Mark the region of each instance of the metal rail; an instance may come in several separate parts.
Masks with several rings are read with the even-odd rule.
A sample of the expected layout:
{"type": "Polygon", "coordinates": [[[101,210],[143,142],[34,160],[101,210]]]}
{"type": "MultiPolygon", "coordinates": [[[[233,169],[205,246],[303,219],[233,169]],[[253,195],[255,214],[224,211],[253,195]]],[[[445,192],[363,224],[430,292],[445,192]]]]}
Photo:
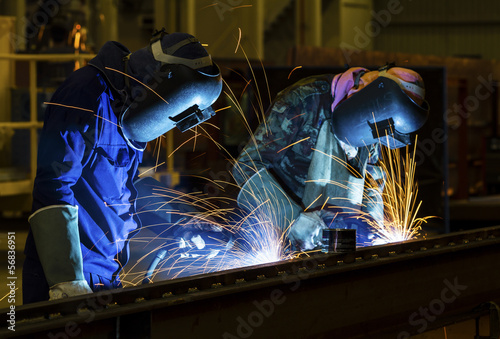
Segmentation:
{"type": "MultiPolygon", "coordinates": [[[[0,121],[0,128],[21,129],[28,129],[30,132],[30,172],[28,185],[25,185],[26,181],[20,182],[18,180],[6,182],[0,182],[0,196],[6,196],[31,193],[33,184],[36,174],[36,162],[38,143],[37,131],[43,127],[43,122],[37,120],[37,62],[44,61],[77,61],[81,64],[95,57],[95,54],[87,54],[83,53],[73,54],[24,54],[0,53],[0,60],[15,61],[25,61],[29,63],[29,81],[30,103],[30,117],[29,121],[18,122],[6,121],[0,121]]],[[[170,177],[170,185],[174,186],[178,184],[180,180],[179,174],[174,168],[174,156],[172,156],[174,149],[174,131],[169,131],[166,135],[166,149],[165,153],[167,166],[166,171],[170,177]]]]}
{"type": "Polygon", "coordinates": [[[142,338],[281,338],[402,338],[468,319],[473,319],[484,314],[478,306],[489,301],[500,302],[500,226],[440,236],[434,238],[359,249],[355,252],[340,254],[322,254],[271,264],[196,276],[55,301],[17,307],[15,311],[15,332],[9,331],[9,309],[0,310],[0,338],[23,336],[29,337],[142,338]]]}
{"type": "Polygon", "coordinates": [[[9,190],[8,185],[12,182],[0,182],[0,190],[3,196],[8,195],[25,194],[30,192],[36,175],[36,160],[38,143],[37,138],[37,130],[42,127],[43,123],[38,121],[37,116],[37,61],[70,61],[74,60],[82,63],[83,61],[92,59],[96,55],[90,54],[22,54],[0,53],[0,60],[19,61],[27,61],[29,64],[29,81],[30,103],[30,119],[26,122],[6,122],[0,121],[0,128],[25,129],[29,129],[30,133],[30,187],[28,191],[23,186],[18,190],[9,190]]]}

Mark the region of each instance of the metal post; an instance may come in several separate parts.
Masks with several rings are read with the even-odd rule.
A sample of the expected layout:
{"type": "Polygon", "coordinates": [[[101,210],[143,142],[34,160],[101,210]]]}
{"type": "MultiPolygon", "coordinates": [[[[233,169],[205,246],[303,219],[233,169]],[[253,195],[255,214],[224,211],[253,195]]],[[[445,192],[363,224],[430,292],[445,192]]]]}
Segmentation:
{"type": "MultiPolygon", "coordinates": [[[[458,129],[459,138],[458,139],[458,178],[459,183],[456,196],[459,199],[468,199],[469,183],[469,177],[467,153],[468,149],[468,131],[467,118],[461,115],[460,120],[460,125],[458,129]]],[[[466,79],[460,79],[458,83],[458,96],[459,102],[463,105],[464,101],[468,94],[468,84],[466,79]]]]}
{"type": "Polygon", "coordinates": [[[258,57],[262,60],[264,57],[264,20],[265,16],[264,7],[264,0],[256,0],[254,5],[256,10],[255,25],[255,40],[258,57]]]}
{"type": "Polygon", "coordinates": [[[186,15],[185,19],[186,23],[186,33],[192,34],[192,35],[196,36],[196,2],[195,0],[186,0],[186,15]]]}
{"type": "Polygon", "coordinates": [[[315,46],[322,46],[322,0],[314,0],[310,1],[298,0],[296,9],[297,17],[296,15],[297,22],[296,26],[297,34],[297,45],[302,46],[306,45],[315,46]]]}
{"type": "Polygon", "coordinates": [[[36,174],[37,158],[37,148],[38,144],[37,135],[37,129],[36,124],[38,119],[37,100],[37,76],[36,72],[37,62],[36,60],[30,60],[29,63],[30,85],[30,122],[34,125],[30,129],[30,146],[31,144],[30,153],[30,179],[33,184],[36,174]]]}

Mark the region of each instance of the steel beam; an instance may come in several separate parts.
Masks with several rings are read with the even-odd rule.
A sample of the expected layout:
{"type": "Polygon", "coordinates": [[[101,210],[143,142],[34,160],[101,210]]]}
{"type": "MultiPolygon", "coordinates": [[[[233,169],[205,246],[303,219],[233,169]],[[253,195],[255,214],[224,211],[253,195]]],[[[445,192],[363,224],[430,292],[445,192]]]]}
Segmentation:
{"type": "Polygon", "coordinates": [[[484,315],[484,310],[477,307],[486,302],[500,302],[500,226],[425,239],[359,249],[355,252],[342,254],[322,254],[271,264],[209,274],[104,292],[57,301],[17,307],[15,311],[15,332],[8,331],[9,309],[1,310],[0,338],[18,336],[64,338],[69,337],[108,338],[150,337],[155,338],[271,338],[282,337],[305,338],[402,338],[484,315]]]}

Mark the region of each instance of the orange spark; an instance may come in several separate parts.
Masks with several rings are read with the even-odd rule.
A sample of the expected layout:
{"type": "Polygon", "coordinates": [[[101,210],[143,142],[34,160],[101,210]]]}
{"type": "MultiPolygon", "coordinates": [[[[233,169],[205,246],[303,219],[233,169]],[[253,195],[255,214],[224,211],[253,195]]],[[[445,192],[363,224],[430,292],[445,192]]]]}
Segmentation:
{"type": "Polygon", "coordinates": [[[250,84],[252,80],[251,78],[250,80],[248,80],[245,86],[242,91],[240,98],[241,98],[241,97],[246,90],[247,88],[250,84]]]}
{"type": "Polygon", "coordinates": [[[306,207],[304,211],[304,212],[308,210],[322,195],[321,193],[314,201],[309,204],[310,205],[306,207]]]}
{"type": "Polygon", "coordinates": [[[220,111],[225,110],[231,108],[231,106],[228,106],[215,110],[216,113],[220,111]]]}
{"type": "Polygon", "coordinates": [[[105,121],[121,128],[122,127],[117,124],[113,122],[108,119],[106,119],[97,115],[98,114],[95,114],[93,115],[105,121]]]}
{"type": "Polygon", "coordinates": [[[207,125],[211,126],[216,129],[218,130],[222,129],[218,126],[216,126],[216,125],[205,121],[204,124],[207,125]]]}
{"type": "Polygon", "coordinates": [[[241,32],[241,28],[238,27],[239,35],[237,45],[235,50],[234,53],[236,53],[240,45],[241,37],[242,33],[241,32]]]}
{"type": "Polygon", "coordinates": [[[211,4],[203,7],[199,9],[201,10],[211,7],[218,5],[217,1],[216,3],[211,4]]]}
{"type": "Polygon", "coordinates": [[[310,137],[305,137],[307,138],[304,138],[289,145],[279,150],[277,153],[279,153],[284,150],[299,143],[304,141],[310,139],[310,137]]]}
{"type": "Polygon", "coordinates": [[[231,11],[232,10],[240,8],[248,7],[252,7],[254,5],[242,5],[240,6],[232,7],[231,11]]]}
{"type": "Polygon", "coordinates": [[[184,145],[190,141],[194,138],[195,138],[200,135],[200,133],[196,133],[196,134],[184,142],[180,145],[173,151],[168,155],[168,157],[172,156],[174,153],[184,145]]]}
{"type": "Polygon", "coordinates": [[[206,155],[207,152],[203,152],[203,153],[199,155],[192,158],[191,161],[192,161],[196,159],[205,155],[206,155]]]}
{"type": "Polygon", "coordinates": [[[306,113],[302,113],[300,114],[299,114],[290,119],[291,120],[292,120],[305,114],[306,113]]]}
{"type": "Polygon", "coordinates": [[[303,66],[298,66],[294,68],[290,71],[290,72],[288,76],[288,79],[290,79],[292,73],[297,69],[303,68],[301,67],[303,66]]]}
{"type": "MultiPolygon", "coordinates": [[[[241,98],[245,92],[247,88],[252,81],[252,79],[248,80],[241,74],[233,69],[228,67],[225,67],[229,70],[233,72],[242,78],[245,82],[246,83],[240,95],[240,100],[241,98]]],[[[228,95],[225,91],[224,93],[227,95],[228,95]]]]}
{"type": "Polygon", "coordinates": [[[92,110],[79,107],[66,105],[58,103],[45,102],[42,104],[49,105],[55,105],[64,107],[69,108],[81,110],[91,112],[93,113],[94,111],[92,110]]]}
{"type": "Polygon", "coordinates": [[[159,167],[163,165],[164,163],[165,165],[165,162],[161,162],[163,163],[157,165],[150,168],[144,172],[138,175],[140,177],[144,176],[146,173],[152,170],[154,170],[159,167]]]}
{"type": "Polygon", "coordinates": [[[168,104],[168,102],[156,92],[151,88],[142,82],[135,78],[123,72],[109,67],[105,67],[105,69],[111,70],[117,72],[130,78],[138,82],[147,88],[155,94],[160,98],[167,104],[168,104]]]}

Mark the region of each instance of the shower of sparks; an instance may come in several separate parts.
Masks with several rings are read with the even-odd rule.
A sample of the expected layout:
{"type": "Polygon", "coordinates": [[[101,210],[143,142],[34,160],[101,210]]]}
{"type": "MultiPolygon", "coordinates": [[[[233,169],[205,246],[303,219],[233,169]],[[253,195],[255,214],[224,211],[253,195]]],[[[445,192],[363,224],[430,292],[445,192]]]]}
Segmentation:
{"type": "MultiPolygon", "coordinates": [[[[153,192],[155,198],[162,197],[164,201],[146,206],[147,210],[137,211],[138,216],[146,212],[186,214],[187,219],[192,218],[223,232],[232,238],[229,243],[217,240],[202,251],[192,245],[186,244],[173,236],[174,227],[189,227],[189,225],[164,223],[161,218],[158,224],[143,225],[143,230],[138,236],[131,238],[130,243],[141,249],[139,257],[129,263],[123,270],[121,277],[124,286],[141,284],[147,271],[152,271],[148,281],[156,281],[243,267],[266,264],[294,258],[302,253],[293,251],[288,235],[289,229],[295,220],[283,220],[283,210],[293,201],[284,201],[275,195],[284,193],[279,190],[266,190],[267,198],[257,207],[246,213],[237,206],[235,199],[221,195],[214,197],[202,192],[182,193],[169,188],[159,187],[153,192]],[[199,211],[198,215],[172,210],[170,204],[174,202],[179,205],[184,204],[199,211]],[[147,235],[148,230],[160,227],[164,229],[160,234],[147,235]],[[156,261],[154,267],[150,267],[152,257],[156,261]],[[166,251],[164,258],[158,254],[166,251]]],[[[421,225],[427,218],[416,218],[421,203],[416,204],[417,187],[415,181],[415,161],[406,153],[406,157],[403,161],[398,150],[384,149],[382,164],[386,177],[385,189],[382,193],[385,212],[385,222],[381,225],[370,224],[375,229],[376,239],[366,245],[408,240],[417,236],[421,225]]],[[[239,173],[244,174],[252,170],[259,171],[247,164],[239,164],[220,143],[218,143],[201,125],[192,130],[194,135],[174,150],[169,157],[187,142],[202,136],[214,143],[219,149],[227,154],[228,160],[239,173]]],[[[223,92],[231,104],[232,111],[238,114],[250,137],[251,144],[257,142],[249,123],[236,95],[228,85],[224,82],[227,89],[223,92]]],[[[260,124],[264,124],[266,128],[265,111],[259,88],[255,85],[257,104],[252,102],[252,107],[260,124]]],[[[334,220],[352,217],[360,218],[370,222],[369,216],[361,214],[358,208],[343,208],[342,212],[333,212],[334,220]]],[[[241,188],[232,181],[227,182],[190,174],[190,177],[204,180],[223,193],[226,187],[241,188]]],[[[252,79],[247,79],[238,73],[246,83],[240,98],[251,84],[257,84],[256,77],[239,38],[235,52],[241,51],[245,56],[251,71],[252,79]]],[[[317,203],[321,209],[327,211],[335,201],[339,201],[339,197],[318,196],[307,208],[317,203]]],[[[317,180],[349,190],[359,190],[364,192],[364,183],[356,187],[350,187],[343,183],[331,181],[331,177],[317,180]]],[[[325,154],[334,160],[343,164],[352,175],[356,176],[356,170],[342,159],[325,154]]],[[[305,138],[283,148],[280,152],[310,138],[305,138]]],[[[374,190],[378,189],[377,183],[373,181],[372,186],[374,190]]],[[[294,71],[302,66],[298,66],[290,72],[289,78],[294,71]]],[[[370,198],[365,196],[370,204],[370,198]]]]}
{"type": "Polygon", "coordinates": [[[226,255],[223,267],[226,269],[250,266],[265,264],[293,258],[293,254],[288,251],[289,247],[289,243],[285,236],[284,232],[282,232],[274,225],[272,221],[262,216],[258,216],[246,227],[241,229],[240,233],[240,238],[235,240],[235,245],[226,255]]]}
{"type": "Polygon", "coordinates": [[[374,244],[382,244],[386,243],[404,241],[416,238],[420,233],[422,224],[433,216],[420,217],[416,217],[423,201],[417,202],[418,186],[415,176],[416,165],[414,156],[416,148],[417,141],[415,141],[413,152],[410,152],[409,147],[404,148],[404,155],[401,154],[401,148],[391,149],[382,146],[382,152],[381,165],[386,177],[384,190],[382,194],[384,205],[384,225],[373,225],[377,235],[374,244]]]}
{"type": "MultiPolygon", "coordinates": [[[[242,267],[265,264],[293,258],[294,254],[290,251],[286,233],[276,227],[276,206],[271,206],[268,201],[248,215],[244,215],[241,210],[230,207],[225,209],[216,206],[209,197],[200,192],[183,193],[163,187],[154,187],[153,198],[162,197],[146,207],[148,209],[136,211],[139,217],[144,213],[152,212],[168,214],[174,212],[182,215],[182,211],[172,211],[170,206],[173,202],[194,207],[201,213],[197,216],[186,212],[185,217],[194,217],[206,227],[209,223],[212,229],[222,231],[231,236],[230,246],[224,241],[214,241],[209,249],[199,250],[194,247],[190,248],[181,248],[179,240],[172,235],[175,227],[189,227],[189,224],[175,224],[161,223],[154,225],[144,225],[143,230],[138,236],[132,238],[131,242],[136,248],[140,248],[141,256],[123,270],[121,277],[124,286],[136,285],[142,283],[150,262],[161,250],[166,250],[167,254],[157,264],[148,280],[152,281],[170,279],[201,274],[242,267]],[[148,236],[147,230],[159,226],[164,230],[160,234],[148,236]],[[213,252],[219,254],[212,257],[213,252]]],[[[228,203],[234,203],[231,198],[226,198],[228,203]]],[[[218,197],[219,202],[225,198],[218,197]]],[[[152,197],[142,197],[147,199],[152,197]]]]}
{"type": "MultiPolygon", "coordinates": [[[[281,210],[287,207],[276,199],[272,191],[268,191],[267,199],[250,213],[245,215],[240,210],[233,208],[222,209],[212,203],[212,199],[200,192],[180,193],[172,189],[158,188],[155,196],[164,196],[169,203],[174,200],[196,207],[201,211],[199,218],[208,222],[214,217],[221,221],[216,224],[229,234],[234,234],[233,245],[229,248],[222,242],[213,246],[213,250],[220,253],[215,257],[197,254],[196,249],[187,249],[179,248],[177,239],[167,236],[170,225],[165,225],[165,233],[153,237],[133,238],[134,243],[142,244],[149,249],[142,257],[138,259],[133,267],[124,272],[122,279],[125,286],[141,284],[148,267],[143,266],[161,250],[167,250],[167,254],[152,271],[150,281],[169,279],[230,269],[265,264],[293,258],[299,254],[292,251],[287,235],[288,229],[282,230],[275,225],[282,224],[279,220],[281,210]],[[142,265],[142,269],[137,272],[137,267],[142,265]]],[[[428,218],[415,218],[421,204],[416,205],[417,186],[415,182],[415,162],[407,148],[403,158],[399,149],[393,150],[383,147],[381,160],[382,168],[386,175],[385,189],[382,195],[384,200],[385,220],[383,225],[370,224],[375,228],[376,239],[373,244],[379,244],[412,239],[418,235],[421,224],[428,218]]],[[[359,210],[344,209],[344,213],[351,216],[357,214],[360,219],[368,216],[359,215],[359,210]]],[[[173,212],[162,205],[151,205],[151,210],[160,211],[165,207],[165,213],[173,212]]],[[[338,182],[328,182],[346,189],[363,189],[360,187],[350,187],[338,182]]],[[[223,189],[223,182],[200,177],[217,186],[223,189]]],[[[229,205],[234,204],[231,198],[226,198],[229,205]]],[[[325,198],[322,209],[331,198],[325,198]]],[[[291,225],[294,220],[286,220],[285,224],[291,225]]],[[[342,161],[334,156],[329,157],[336,161],[342,161]]],[[[223,201],[224,197],[217,197],[219,201],[223,201]]],[[[372,188],[378,187],[374,183],[372,188]]],[[[145,211],[138,211],[138,215],[145,211]]],[[[159,225],[148,225],[152,227],[159,225]]]]}

